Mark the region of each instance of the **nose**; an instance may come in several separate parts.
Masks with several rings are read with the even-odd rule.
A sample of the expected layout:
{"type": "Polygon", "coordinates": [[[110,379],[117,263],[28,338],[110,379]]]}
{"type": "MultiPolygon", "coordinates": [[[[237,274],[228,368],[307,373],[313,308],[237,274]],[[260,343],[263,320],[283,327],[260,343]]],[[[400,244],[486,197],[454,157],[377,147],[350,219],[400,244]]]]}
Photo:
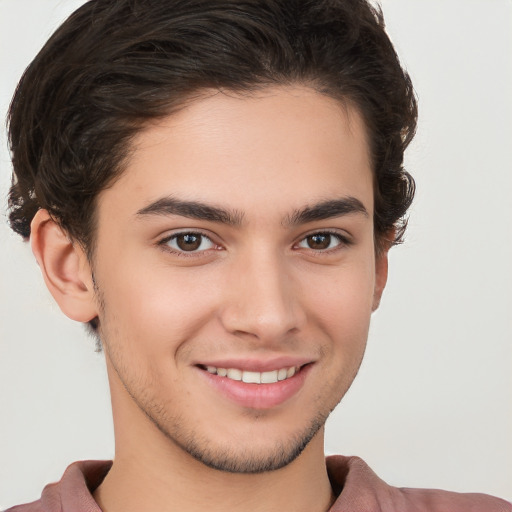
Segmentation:
{"type": "Polygon", "coordinates": [[[224,305],[221,311],[221,321],[226,331],[239,336],[248,336],[270,345],[281,340],[287,336],[302,330],[306,317],[300,301],[298,285],[292,277],[284,259],[278,254],[259,252],[243,256],[231,266],[226,289],[224,305]]]}

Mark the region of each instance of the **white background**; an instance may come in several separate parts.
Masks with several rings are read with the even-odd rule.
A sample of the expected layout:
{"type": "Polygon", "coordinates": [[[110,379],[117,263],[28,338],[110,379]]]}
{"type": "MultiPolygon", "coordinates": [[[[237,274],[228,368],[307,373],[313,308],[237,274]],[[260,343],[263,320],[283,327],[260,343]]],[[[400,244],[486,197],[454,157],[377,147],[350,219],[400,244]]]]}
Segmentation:
{"type": "MultiPolygon", "coordinates": [[[[392,250],[389,283],[380,309],[374,316],[366,358],[355,384],[327,424],[327,452],[361,455],[383,479],[394,485],[486,492],[512,500],[512,202],[512,2],[508,0],[383,0],[383,7],[391,37],[413,78],[420,102],[419,133],[407,156],[407,166],[417,180],[418,188],[406,244],[392,250]]],[[[38,498],[44,484],[58,479],[71,460],[113,457],[113,439],[107,383],[102,355],[95,354],[93,340],[85,336],[82,328],[64,317],[52,303],[29,249],[6,226],[5,206],[10,170],[4,131],[0,143],[0,451],[0,508],[38,498]]],[[[76,0],[0,0],[0,109],[3,117],[20,74],[53,30],[82,1],[76,0]]]]}

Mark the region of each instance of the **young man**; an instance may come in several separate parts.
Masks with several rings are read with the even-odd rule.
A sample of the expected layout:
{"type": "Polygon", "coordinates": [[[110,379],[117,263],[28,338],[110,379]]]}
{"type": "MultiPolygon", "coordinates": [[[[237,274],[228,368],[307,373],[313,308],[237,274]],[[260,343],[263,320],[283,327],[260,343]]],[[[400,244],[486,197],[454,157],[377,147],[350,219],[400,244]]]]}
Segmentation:
{"type": "Polygon", "coordinates": [[[101,1],[88,2],[56,33],[23,77],[11,108],[10,133],[16,179],[10,194],[11,226],[30,241],[48,287],[66,316],[87,324],[102,341],[110,380],[116,438],[115,463],[81,463],[70,466],[59,485],[46,488],[40,501],[17,510],[196,510],[205,506],[215,510],[511,510],[505,502],[481,495],[459,495],[438,491],[401,490],[385,485],[360,459],[339,457],[324,460],[323,431],[325,419],[349,388],[363,356],[371,312],[377,307],[387,278],[387,251],[403,234],[403,218],[413,196],[413,182],[402,166],[403,153],[415,130],[416,108],[410,80],[400,67],[377,14],[364,2],[229,2],[101,1]]]}

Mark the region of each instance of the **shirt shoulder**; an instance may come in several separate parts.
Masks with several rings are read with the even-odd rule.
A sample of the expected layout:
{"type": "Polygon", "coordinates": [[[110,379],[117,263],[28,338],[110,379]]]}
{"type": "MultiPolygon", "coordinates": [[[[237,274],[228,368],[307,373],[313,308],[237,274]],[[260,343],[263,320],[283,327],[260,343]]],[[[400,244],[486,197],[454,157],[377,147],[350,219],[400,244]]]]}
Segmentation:
{"type": "Polygon", "coordinates": [[[398,488],[389,485],[379,478],[362,459],[355,457],[333,456],[327,458],[327,467],[333,488],[340,490],[338,498],[331,509],[331,512],[479,512],[512,512],[512,504],[498,498],[483,494],[472,493],[466,494],[433,489],[398,488]]]}
{"type": "Polygon", "coordinates": [[[44,510],[39,500],[33,502],[25,504],[15,506],[5,510],[4,512],[44,512],[44,510]]]}
{"type": "Polygon", "coordinates": [[[421,512],[425,511],[440,512],[512,512],[512,504],[503,500],[489,495],[476,493],[459,493],[433,489],[415,489],[403,488],[398,490],[403,497],[403,502],[408,506],[403,510],[408,510],[421,512]]]}
{"type": "Polygon", "coordinates": [[[111,467],[112,461],[80,461],[72,464],[67,468],[59,482],[50,484],[45,487],[39,500],[29,503],[8,508],[5,512],[102,512],[91,494],[101,483],[111,467]]]}

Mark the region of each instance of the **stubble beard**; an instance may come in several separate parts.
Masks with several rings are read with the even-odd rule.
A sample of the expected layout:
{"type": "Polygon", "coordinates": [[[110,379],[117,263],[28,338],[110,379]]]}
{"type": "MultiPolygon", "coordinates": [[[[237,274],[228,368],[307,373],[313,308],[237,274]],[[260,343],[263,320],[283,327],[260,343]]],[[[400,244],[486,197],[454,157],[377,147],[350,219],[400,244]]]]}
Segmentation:
{"type": "Polygon", "coordinates": [[[250,447],[242,447],[238,451],[228,446],[222,447],[214,447],[212,442],[192,431],[182,436],[182,432],[186,430],[180,422],[173,421],[172,431],[155,418],[148,416],[157,428],[173,443],[195,459],[210,468],[225,472],[241,474],[256,474],[278,470],[292,463],[301,453],[324,425],[328,414],[316,417],[309,426],[285,441],[276,441],[273,447],[258,452],[250,447]]]}
{"type": "MultiPolygon", "coordinates": [[[[249,438],[240,446],[227,436],[219,441],[210,438],[193,427],[193,421],[182,416],[172,414],[173,408],[171,403],[156,402],[150,390],[156,389],[152,383],[129,381],[122,376],[126,375],[116,357],[112,358],[110,347],[104,341],[105,353],[124,388],[138,408],[163,435],[175,446],[196,460],[208,467],[223,472],[242,474],[256,474],[278,470],[292,463],[303,451],[324,425],[327,418],[337,404],[326,406],[301,430],[285,439],[276,439],[273,445],[260,448],[251,443],[249,438]]],[[[252,419],[256,423],[263,419],[254,414],[252,419]]]]}
{"type": "MultiPolygon", "coordinates": [[[[311,420],[307,426],[295,434],[284,439],[276,440],[272,446],[266,446],[262,449],[252,444],[245,443],[241,446],[236,446],[231,439],[214,440],[194,429],[192,421],[181,416],[169,414],[173,410],[172,403],[164,404],[155,401],[147,390],[155,389],[150,383],[128,383],[123,377],[124,372],[120,372],[116,361],[111,360],[109,348],[104,349],[118,377],[124,388],[138,408],[163,435],[175,446],[196,460],[208,467],[223,472],[242,474],[256,474],[278,470],[292,463],[303,451],[324,425],[327,418],[337,404],[325,408],[326,412],[320,412],[311,420]],[[145,390],[135,394],[134,390],[145,390]]],[[[254,414],[252,419],[256,423],[263,419],[254,414]]]]}
{"type": "MultiPolygon", "coordinates": [[[[140,410],[150,421],[170,442],[195,459],[210,468],[220,471],[241,474],[256,474],[278,470],[292,463],[304,450],[324,425],[329,415],[342,399],[358,372],[362,357],[353,375],[346,379],[332,383],[322,390],[316,398],[316,403],[322,404],[317,413],[302,430],[284,440],[276,440],[273,447],[258,451],[246,445],[235,451],[229,439],[217,444],[206,436],[197,432],[183,417],[169,414],[173,409],[172,405],[155,401],[154,395],[149,391],[155,389],[155,385],[148,378],[130,379],[123,377],[129,375],[120,352],[108,342],[105,302],[100,290],[96,288],[101,308],[101,322],[97,333],[105,352],[118,378],[125,390],[140,410]],[[343,389],[342,393],[330,403],[325,403],[325,389],[343,389]]],[[[259,420],[257,413],[254,417],[255,422],[259,420]]]]}

